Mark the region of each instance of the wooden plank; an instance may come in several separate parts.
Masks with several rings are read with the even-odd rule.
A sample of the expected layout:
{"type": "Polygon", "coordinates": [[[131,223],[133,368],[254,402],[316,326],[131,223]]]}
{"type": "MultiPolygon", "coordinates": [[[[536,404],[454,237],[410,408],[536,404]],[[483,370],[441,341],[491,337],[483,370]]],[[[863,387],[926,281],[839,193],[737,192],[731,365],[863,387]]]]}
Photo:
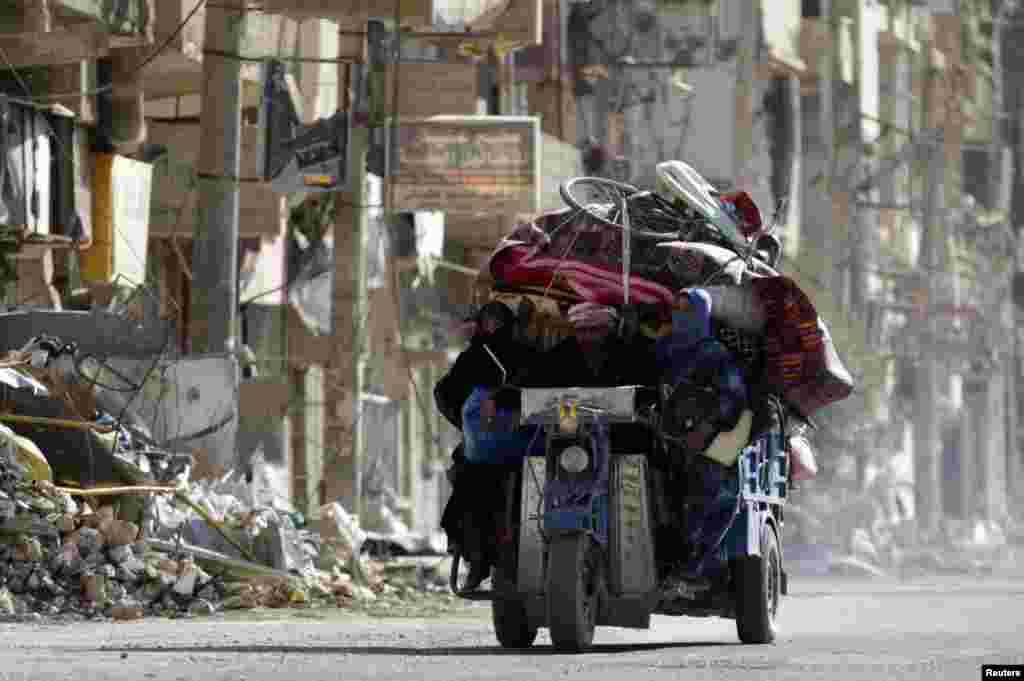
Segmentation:
{"type": "Polygon", "coordinates": [[[12,65],[16,67],[64,65],[106,56],[109,50],[108,42],[100,26],[93,23],[82,23],[64,27],[58,27],[49,32],[32,32],[0,34],[0,47],[6,54],[12,65]]]}
{"type": "Polygon", "coordinates": [[[397,0],[397,8],[395,0],[265,0],[262,7],[267,13],[278,14],[297,19],[323,18],[347,24],[358,24],[372,18],[392,19],[398,9],[403,26],[429,26],[433,23],[436,9],[434,0],[397,0]]]}

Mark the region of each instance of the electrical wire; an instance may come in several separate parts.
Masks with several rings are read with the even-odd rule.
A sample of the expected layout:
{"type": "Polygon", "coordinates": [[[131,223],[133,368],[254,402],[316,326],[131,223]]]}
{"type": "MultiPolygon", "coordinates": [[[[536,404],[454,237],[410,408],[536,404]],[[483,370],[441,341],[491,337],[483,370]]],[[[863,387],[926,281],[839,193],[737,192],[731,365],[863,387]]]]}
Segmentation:
{"type": "MultiPolygon", "coordinates": [[[[433,412],[426,403],[420,384],[412,365],[410,351],[406,346],[406,341],[402,318],[402,308],[398,285],[398,276],[395,272],[389,287],[397,323],[398,345],[413,392],[414,400],[425,421],[429,423],[433,412]]],[[[397,142],[396,137],[397,128],[393,125],[387,129],[385,159],[384,187],[382,191],[385,205],[385,215],[394,214],[394,170],[391,159],[393,149],[397,142]]],[[[391,112],[393,121],[398,119],[400,113],[398,95],[402,57],[402,44],[400,39],[392,40],[392,52],[389,59],[395,70],[392,88],[392,98],[394,108],[391,112]]],[[[395,3],[395,26],[401,26],[401,12],[400,3],[395,3]]],[[[435,444],[439,436],[434,433],[435,444]]]]}
{"type": "Polygon", "coordinates": [[[143,385],[134,383],[103,360],[90,353],[74,353],[72,357],[73,366],[79,379],[88,385],[113,392],[133,392],[141,389],[143,385]],[[99,381],[98,376],[90,376],[88,372],[83,369],[82,364],[89,359],[94,360],[99,366],[125,382],[126,386],[112,386],[99,381]]]}
{"type": "MultiPolygon", "coordinates": [[[[139,71],[148,64],[180,33],[206,0],[198,0],[190,13],[165,42],[145,60],[138,68],[139,71]]],[[[0,46],[0,55],[9,70],[26,94],[31,96],[30,90],[4,49],[0,46]]],[[[49,130],[50,135],[56,144],[60,156],[66,161],[74,161],[67,149],[65,149],[49,120],[44,117],[44,122],[49,130]]],[[[123,239],[138,262],[145,268],[145,261],[135,249],[131,242],[115,223],[115,228],[119,236],[123,239]]],[[[169,333],[163,348],[151,368],[164,359],[171,338],[169,333]]],[[[118,418],[118,428],[127,410],[127,405],[118,418]]],[[[151,372],[147,372],[142,385],[147,381],[151,372]]]]}
{"type": "Polygon", "coordinates": [[[328,57],[324,58],[310,57],[302,57],[272,56],[268,55],[260,56],[256,56],[244,55],[240,53],[221,50],[209,49],[204,49],[202,54],[249,63],[264,63],[268,61],[278,61],[288,63],[336,64],[340,64],[351,63],[357,60],[352,57],[328,57]]]}
{"type": "MultiPolygon", "coordinates": [[[[154,61],[180,34],[199,10],[205,4],[207,0],[198,0],[186,17],[182,20],[171,34],[132,71],[131,75],[136,75],[154,61]]],[[[28,101],[23,103],[34,103],[64,99],[75,97],[90,97],[105,93],[113,89],[113,85],[107,85],[87,91],[71,92],[42,95],[32,95],[29,89],[22,82],[22,87],[28,96],[28,101]]],[[[8,69],[20,80],[20,76],[4,54],[4,60],[8,62],[8,69]]]]}

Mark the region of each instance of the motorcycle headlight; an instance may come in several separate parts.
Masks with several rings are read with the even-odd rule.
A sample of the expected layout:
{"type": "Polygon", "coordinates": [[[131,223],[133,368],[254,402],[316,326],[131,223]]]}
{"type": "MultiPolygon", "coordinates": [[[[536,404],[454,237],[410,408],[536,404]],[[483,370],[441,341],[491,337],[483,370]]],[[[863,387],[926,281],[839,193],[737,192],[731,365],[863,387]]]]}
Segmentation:
{"type": "Polygon", "coordinates": [[[586,470],[589,464],[589,455],[585,449],[577,445],[572,445],[561,452],[559,459],[559,465],[567,472],[573,474],[577,474],[586,470]]]}

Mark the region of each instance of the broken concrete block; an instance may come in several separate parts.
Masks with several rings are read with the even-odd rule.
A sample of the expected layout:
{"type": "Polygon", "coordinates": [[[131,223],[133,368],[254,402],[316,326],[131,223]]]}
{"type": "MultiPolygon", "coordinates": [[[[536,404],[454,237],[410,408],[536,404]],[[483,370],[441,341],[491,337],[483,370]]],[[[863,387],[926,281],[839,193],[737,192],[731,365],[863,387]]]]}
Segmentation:
{"type": "Polygon", "coordinates": [[[78,545],[71,543],[66,543],[62,547],[60,552],[55,555],[55,559],[51,564],[51,568],[55,572],[69,576],[74,576],[79,574],[83,568],[78,545]]]}
{"type": "Polygon", "coordinates": [[[134,555],[130,546],[123,544],[108,547],[107,554],[110,562],[116,565],[121,565],[128,561],[129,559],[134,560],[134,555]]]}
{"type": "Polygon", "coordinates": [[[0,491],[0,521],[14,518],[16,511],[16,503],[8,496],[4,492],[0,491]]]}
{"type": "Polygon", "coordinates": [[[138,573],[126,567],[124,563],[117,567],[116,577],[119,581],[130,584],[136,582],[139,578],[138,573]]]}
{"type": "Polygon", "coordinates": [[[63,590],[49,574],[44,574],[40,581],[41,581],[41,588],[51,595],[59,595],[63,590]]]}
{"type": "Polygon", "coordinates": [[[20,562],[38,562],[43,560],[43,554],[41,545],[38,539],[32,537],[23,540],[16,544],[14,552],[14,560],[20,562]]]}
{"type": "Polygon", "coordinates": [[[176,561],[168,559],[162,559],[155,561],[155,564],[160,571],[176,575],[181,572],[181,565],[176,561]]]}
{"type": "Polygon", "coordinates": [[[138,539],[139,533],[139,527],[130,521],[112,520],[103,524],[100,529],[105,538],[108,545],[115,546],[125,546],[133,544],[138,539]]]}
{"type": "Polygon", "coordinates": [[[119,621],[128,621],[140,619],[144,616],[144,611],[142,607],[137,605],[115,605],[111,612],[112,619],[119,621]]]}
{"type": "Polygon", "coordinates": [[[108,580],[107,583],[109,599],[115,602],[121,602],[127,595],[127,591],[124,586],[117,582],[112,580],[108,580]]]}
{"type": "Polygon", "coordinates": [[[95,603],[106,599],[106,583],[105,579],[102,575],[92,574],[86,574],[81,576],[81,587],[83,600],[93,603],[95,603]]]}
{"type": "Polygon", "coordinates": [[[76,537],[76,542],[79,547],[80,554],[85,557],[97,551],[103,547],[104,543],[103,535],[96,529],[91,527],[83,527],[71,535],[76,537]]]}
{"type": "Polygon", "coordinates": [[[142,575],[146,569],[146,563],[133,555],[133,556],[121,563],[121,566],[137,574],[142,575]]]}
{"type": "Polygon", "coordinates": [[[40,589],[42,585],[41,580],[37,572],[33,572],[25,582],[25,586],[26,590],[34,592],[40,589]]]}
{"type": "Polygon", "coordinates": [[[22,594],[25,590],[25,583],[27,579],[27,575],[13,574],[8,577],[7,586],[11,593],[16,594],[22,594]]]}
{"type": "Polygon", "coordinates": [[[66,513],[59,518],[57,525],[61,533],[66,535],[75,531],[77,524],[74,516],[66,513]]]}
{"type": "Polygon", "coordinates": [[[199,578],[199,572],[196,566],[190,563],[182,565],[180,574],[173,588],[174,592],[180,596],[186,596],[190,597],[194,594],[199,578]]]}
{"type": "Polygon", "coordinates": [[[106,563],[106,555],[101,551],[97,551],[90,554],[90,555],[83,559],[83,566],[88,570],[95,571],[106,563]]]}
{"type": "Polygon", "coordinates": [[[155,601],[157,599],[162,595],[164,588],[162,584],[158,582],[150,582],[143,588],[141,601],[142,600],[149,602],[155,601]]]}

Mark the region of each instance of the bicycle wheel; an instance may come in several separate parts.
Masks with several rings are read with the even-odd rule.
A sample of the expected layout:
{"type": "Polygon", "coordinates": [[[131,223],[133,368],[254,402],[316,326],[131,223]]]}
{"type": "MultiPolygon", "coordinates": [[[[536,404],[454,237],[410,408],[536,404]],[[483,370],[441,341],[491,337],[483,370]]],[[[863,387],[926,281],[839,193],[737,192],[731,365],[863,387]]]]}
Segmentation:
{"type": "Polygon", "coordinates": [[[671,239],[678,235],[681,224],[677,222],[680,216],[661,214],[666,203],[650,192],[641,190],[631,185],[597,177],[575,177],[561,184],[559,189],[562,199],[574,210],[584,212],[598,223],[620,229],[626,229],[622,221],[623,210],[629,210],[631,236],[654,239],[671,239]],[[656,231],[633,226],[650,222],[666,230],[656,231]],[[644,204],[644,209],[637,211],[637,202],[644,204]],[[651,213],[656,208],[659,215],[651,213]]]}
{"type": "Polygon", "coordinates": [[[622,229],[621,216],[622,208],[628,198],[641,190],[633,186],[599,177],[576,177],[563,182],[559,187],[560,194],[565,203],[575,210],[586,213],[593,219],[602,224],[622,229]],[[610,207],[607,213],[603,209],[610,207]]]}

